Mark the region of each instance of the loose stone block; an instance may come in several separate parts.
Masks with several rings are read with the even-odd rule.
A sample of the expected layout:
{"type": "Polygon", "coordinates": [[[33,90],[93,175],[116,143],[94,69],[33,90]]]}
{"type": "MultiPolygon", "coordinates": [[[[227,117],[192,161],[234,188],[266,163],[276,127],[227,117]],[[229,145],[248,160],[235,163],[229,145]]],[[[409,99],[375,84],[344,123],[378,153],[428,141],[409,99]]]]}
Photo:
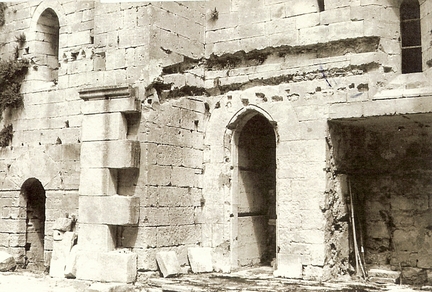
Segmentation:
{"type": "Polygon", "coordinates": [[[72,247],[77,236],[75,232],[66,232],[62,240],[58,241],[53,241],[53,249],[51,261],[50,266],[50,271],[49,273],[51,277],[56,277],[63,278],[66,266],[66,262],[72,247]]]}
{"type": "Polygon", "coordinates": [[[82,125],[82,136],[81,140],[84,142],[89,141],[114,140],[126,139],[127,131],[127,123],[126,119],[122,113],[119,112],[117,113],[98,114],[92,115],[84,115],[82,125]]]}
{"type": "Polygon", "coordinates": [[[277,269],[278,270],[274,271],[274,276],[278,277],[295,278],[302,278],[303,274],[302,269],[302,263],[301,256],[296,255],[292,255],[278,254],[277,257],[277,269]]]}
{"type": "Polygon", "coordinates": [[[137,224],[139,219],[139,197],[123,196],[116,195],[114,196],[82,196],[79,200],[79,214],[80,222],[87,223],[107,224],[114,225],[124,225],[137,224]]]}
{"type": "Polygon", "coordinates": [[[89,168],[105,167],[110,168],[139,168],[140,148],[139,141],[125,140],[120,140],[118,141],[85,142],[81,145],[81,166],[89,168]]]}
{"type": "Polygon", "coordinates": [[[101,168],[82,168],[80,175],[80,195],[115,195],[117,191],[117,169],[101,168]]]}
{"type": "Polygon", "coordinates": [[[136,279],[137,267],[137,257],[135,253],[124,253],[119,251],[105,252],[97,252],[80,250],[77,255],[76,272],[77,279],[111,282],[133,283],[136,279]]]}
{"type": "Polygon", "coordinates": [[[95,224],[86,224],[80,223],[79,228],[79,245],[81,250],[92,251],[104,252],[113,251],[115,248],[115,237],[113,236],[112,227],[107,225],[95,224]]]}
{"type": "Polygon", "coordinates": [[[16,263],[14,257],[6,252],[2,251],[0,251],[0,272],[5,272],[10,271],[15,269],[16,265],[16,263]]]}
{"type": "Polygon", "coordinates": [[[212,262],[211,248],[197,247],[195,248],[188,248],[188,256],[191,268],[194,273],[212,272],[213,269],[212,262]]]}
{"type": "Polygon", "coordinates": [[[181,273],[181,269],[176,253],[173,251],[163,251],[165,252],[160,252],[156,254],[156,258],[159,268],[162,273],[163,276],[166,277],[176,275],[181,273]]]}

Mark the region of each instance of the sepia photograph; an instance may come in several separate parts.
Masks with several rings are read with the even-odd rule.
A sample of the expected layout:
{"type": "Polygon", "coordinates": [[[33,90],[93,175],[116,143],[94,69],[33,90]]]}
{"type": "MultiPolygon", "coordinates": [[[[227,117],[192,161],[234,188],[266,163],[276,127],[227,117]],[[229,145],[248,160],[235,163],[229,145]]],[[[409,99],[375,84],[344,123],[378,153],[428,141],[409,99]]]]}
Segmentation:
{"type": "Polygon", "coordinates": [[[309,291],[354,292],[391,291],[432,291],[432,0],[167,0],[163,1],[121,0],[0,0],[0,292],[124,292],[309,291]]]}

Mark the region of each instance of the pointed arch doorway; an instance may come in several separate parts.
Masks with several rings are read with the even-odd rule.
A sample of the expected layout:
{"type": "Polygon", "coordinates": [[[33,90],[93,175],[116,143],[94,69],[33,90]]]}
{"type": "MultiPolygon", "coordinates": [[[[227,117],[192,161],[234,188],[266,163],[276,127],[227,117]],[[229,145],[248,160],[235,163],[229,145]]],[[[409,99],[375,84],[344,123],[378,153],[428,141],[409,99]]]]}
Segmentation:
{"type": "Polygon", "coordinates": [[[231,125],[235,125],[233,160],[233,201],[232,264],[237,267],[259,265],[270,265],[276,256],[276,137],[273,125],[264,115],[252,109],[244,113],[231,125]]]}
{"type": "Polygon", "coordinates": [[[23,196],[26,202],[26,227],[25,234],[26,241],[25,245],[26,267],[32,270],[44,270],[44,248],[45,226],[45,209],[46,197],[45,190],[40,181],[35,178],[29,178],[21,185],[21,196],[23,196]]]}

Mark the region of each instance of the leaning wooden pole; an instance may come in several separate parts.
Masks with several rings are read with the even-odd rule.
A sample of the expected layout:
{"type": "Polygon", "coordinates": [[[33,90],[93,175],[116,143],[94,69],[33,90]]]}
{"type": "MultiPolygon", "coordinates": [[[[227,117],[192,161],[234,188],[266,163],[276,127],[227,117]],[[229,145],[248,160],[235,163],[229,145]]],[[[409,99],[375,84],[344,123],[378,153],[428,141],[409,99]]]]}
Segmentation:
{"type": "Polygon", "coordinates": [[[353,238],[354,247],[355,259],[355,265],[356,273],[358,276],[359,272],[359,267],[360,267],[363,277],[365,277],[365,272],[360,255],[358,247],[357,240],[355,218],[354,206],[350,180],[348,178],[349,193],[350,197],[351,217],[352,226],[353,238]]]}

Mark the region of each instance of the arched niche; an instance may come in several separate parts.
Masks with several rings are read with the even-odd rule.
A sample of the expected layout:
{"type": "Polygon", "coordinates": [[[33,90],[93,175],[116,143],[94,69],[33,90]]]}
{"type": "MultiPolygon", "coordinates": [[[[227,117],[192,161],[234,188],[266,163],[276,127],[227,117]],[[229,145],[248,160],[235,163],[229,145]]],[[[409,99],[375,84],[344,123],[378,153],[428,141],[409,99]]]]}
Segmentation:
{"type": "Polygon", "coordinates": [[[45,226],[45,215],[46,197],[45,190],[41,182],[35,178],[29,178],[21,185],[20,195],[25,199],[26,217],[26,226],[25,235],[26,239],[25,246],[26,267],[33,270],[40,270],[44,269],[44,248],[45,226]]]}

